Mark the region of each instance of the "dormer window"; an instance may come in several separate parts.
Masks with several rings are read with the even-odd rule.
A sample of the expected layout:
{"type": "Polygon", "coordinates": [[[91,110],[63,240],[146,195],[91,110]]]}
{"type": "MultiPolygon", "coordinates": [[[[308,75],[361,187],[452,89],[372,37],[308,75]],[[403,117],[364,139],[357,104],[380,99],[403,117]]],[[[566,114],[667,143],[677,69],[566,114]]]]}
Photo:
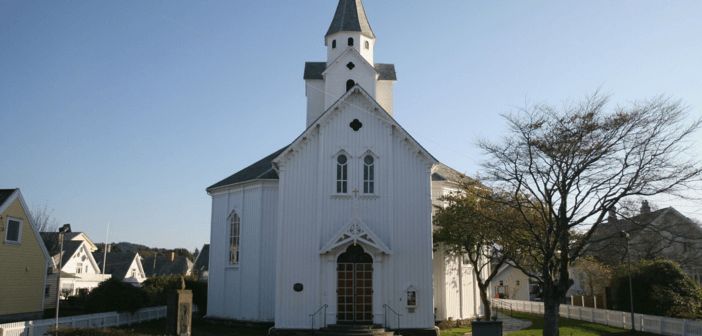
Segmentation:
{"type": "Polygon", "coordinates": [[[349,38],[348,41],[348,46],[354,46],[354,40],[353,38],[349,38]]]}
{"type": "Polygon", "coordinates": [[[350,79],[346,83],[346,91],[350,91],[356,84],[355,81],[350,79]]]}
{"type": "Polygon", "coordinates": [[[332,49],[336,49],[336,40],[333,40],[332,43],[332,49]]]}
{"type": "Polygon", "coordinates": [[[343,193],[347,193],[348,177],[348,160],[346,156],[342,154],[337,157],[337,165],[336,192],[340,194],[343,193]]]}
{"type": "Polygon", "coordinates": [[[368,50],[370,45],[369,42],[370,41],[365,41],[365,49],[368,50]]]}

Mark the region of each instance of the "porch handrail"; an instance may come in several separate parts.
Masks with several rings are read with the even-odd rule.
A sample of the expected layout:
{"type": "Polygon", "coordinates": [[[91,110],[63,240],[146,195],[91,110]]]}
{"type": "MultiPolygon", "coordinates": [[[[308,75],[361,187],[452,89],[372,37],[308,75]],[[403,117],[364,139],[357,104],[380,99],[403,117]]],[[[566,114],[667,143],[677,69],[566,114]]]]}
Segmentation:
{"type": "Polygon", "coordinates": [[[311,330],[314,330],[314,323],[315,317],[323,308],[324,310],[323,318],[324,324],[323,328],[324,327],[326,327],[326,309],[328,306],[328,304],[324,304],[314,313],[309,315],[311,318],[311,330]]]}
{"type": "Polygon", "coordinates": [[[388,328],[387,319],[387,309],[390,309],[392,313],[393,313],[398,316],[397,317],[398,322],[397,326],[398,334],[401,334],[400,321],[400,316],[402,316],[402,314],[397,313],[393,308],[386,304],[383,304],[384,310],[384,320],[385,328],[388,328]]]}

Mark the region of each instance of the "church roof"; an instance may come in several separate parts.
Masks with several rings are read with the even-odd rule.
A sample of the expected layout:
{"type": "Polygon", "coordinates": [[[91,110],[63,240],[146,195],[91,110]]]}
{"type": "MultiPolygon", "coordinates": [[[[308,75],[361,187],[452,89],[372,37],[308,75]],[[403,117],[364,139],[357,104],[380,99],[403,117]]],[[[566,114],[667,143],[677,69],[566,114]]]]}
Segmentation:
{"type": "Polygon", "coordinates": [[[333,20],[325,37],[343,31],[359,32],[362,34],[371,38],[375,38],[374,34],[369,23],[361,0],[340,0],[334,16],[333,20]]]}
{"type": "Polygon", "coordinates": [[[207,188],[207,190],[243,182],[259,179],[267,179],[276,180],[278,179],[278,175],[272,167],[272,160],[290,146],[285,146],[285,147],[271,154],[234,174],[207,188]]]}
{"type": "Polygon", "coordinates": [[[471,179],[464,174],[463,174],[453,169],[442,163],[436,164],[436,166],[432,175],[432,181],[448,181],[458,183],[469,180],[471,179]]]}
{"type": "MultiPolygon", "coordinates": [[[[327,69],[326,62],[306,62],[305,67],[303,79],[307,80],[310,79],[316,79],[320,80],[324,79],[323,72],[327,69]]],[[[374,66],[375,70],[379,73],[379,80],[390,80],[395,81],[397,80],[395,68],[394,64],[375,63],[374,66]]]]}

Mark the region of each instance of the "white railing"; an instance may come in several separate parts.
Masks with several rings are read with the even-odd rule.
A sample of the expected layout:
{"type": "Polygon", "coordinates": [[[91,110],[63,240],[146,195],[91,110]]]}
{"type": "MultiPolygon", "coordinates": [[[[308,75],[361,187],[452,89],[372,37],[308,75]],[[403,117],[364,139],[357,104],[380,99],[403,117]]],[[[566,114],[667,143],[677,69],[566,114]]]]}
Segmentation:
{"type": "MultiPolygon", "coordinates": [[[[148,321],[152,320],[165,318],[167,313],[166,306],[142,308],[133,314],[127,312],[123,313],[112,312],[59,318],[59,327],[88,328],[100,328],[115,327],[148,321]]],[[[49,331],[55,324],[55,319],[44,319],[42,320],[28,321],[0,324],[0,336],[29,336],[42,335],[49,331]]]]}
{"type": "MultiPolygon", "coordinates": [[[[641,314],[634,314],[634,321],[636,330],[654,333],[663,335],[680,336],[702,336],[702,322],[698,322],[687,320],[641,314]]],[[[627,312],[590,308],[560,304],[559,316],[566,318],[595,323],[626,329],[631,329],[631,313],[627,312]]],[[[544,304],[540,302],[519,301],[515,300],[493,299],[499,305],[510,305],[514,311],[524,312],[536,314],[544,314],[544,304]]]]}

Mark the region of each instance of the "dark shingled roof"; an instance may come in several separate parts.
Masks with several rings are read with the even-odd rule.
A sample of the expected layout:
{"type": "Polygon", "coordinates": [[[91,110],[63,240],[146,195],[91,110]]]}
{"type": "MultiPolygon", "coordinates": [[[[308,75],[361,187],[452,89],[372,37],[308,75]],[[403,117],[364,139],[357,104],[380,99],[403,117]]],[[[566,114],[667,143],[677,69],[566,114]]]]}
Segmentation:
{"type": "Polygon", "coordinates": [[[170,256],[164,257],[153,257],[147,258],[142,261],[142,265],[147,276],[148,277],[166,275],[186,275],[188,271],[192,269],[193,263],[185,257],[175,257],[173,261],[170,261],[170,256]],[[154,265],[154,259],[156,259],[155,266],[154,265]]]}
{"type": "Polygon", "coordinates": [[[0,189],[0,205],[4,204],[4,203],[12,194],[16,189],[0,189]]]}
{"type": "Polygon", "coordinates": [[[463,174],[447,166],[442,163],[439,163],[435,171],[432,175],[432,181],[447,181],[459,183],[463,181],[471,180],[470,178],[463,174]]]}
{"type": "MultiPolygon", "coordinates": [[[[107,263],[105,266],[105,274],[111,274],[113,279],[116,279],[121,281],[129,275],[130,267],[133,261],[137,257],[137,253],[107,252],[107,263]]],[[[92,252],[93,257],[101,270],[102,270],[103,258],[105,254],[102,252],[92,252]]]]}
{"type": "MultiPolygon", "coordinates": [[[[312,79],[323,80],[323,73],[326,69],[326,62],[306,62],[305,67],[303,79],[307,80],[312,79]]],[[[375,63],[374,67],[379,74],[379,80],[390,80],[395,81],[397,80],[395,68],[394,64],[387,64],[375,63]]]]}
{"type": "Polygon", "coordinates": [[[208,271],[209,259],[209,252],[210,246],[209,244],[205,244],[202,249],[198,255],[192,270],[198,271],[196,272],[208,271]]]}
{"type": "MultiPolygon", "coordinates": [[[[59,263],[60,247],[59,234],[56,232],[41,232],[40,234],[49,254],[52,258],[57,268],[59,263]]],[[[84,241],[75,241],[70,240],[81,232],[72,232],[64,234],[63,256],[62,265],[65,265],[81,245],[84,241]]]]}
{"type": "Polygon", "coordinates": [[[334,16],[333,20],[325,37],[335,33],[344,31],[359,32],[362,34],[371,38],[375,38],[374,34],[369,23],[361,0],[340,0],[334,16]]]}
{"type": "Polygon", "coordinates": [[[215,188],[253,180],[260,179],[271,179],[278,180],[278,175],[272,168],[272,160],[282,153],[288,146],[285,147],[273,153],[251,165],[207,188],[209,190],[215,188]]]}

